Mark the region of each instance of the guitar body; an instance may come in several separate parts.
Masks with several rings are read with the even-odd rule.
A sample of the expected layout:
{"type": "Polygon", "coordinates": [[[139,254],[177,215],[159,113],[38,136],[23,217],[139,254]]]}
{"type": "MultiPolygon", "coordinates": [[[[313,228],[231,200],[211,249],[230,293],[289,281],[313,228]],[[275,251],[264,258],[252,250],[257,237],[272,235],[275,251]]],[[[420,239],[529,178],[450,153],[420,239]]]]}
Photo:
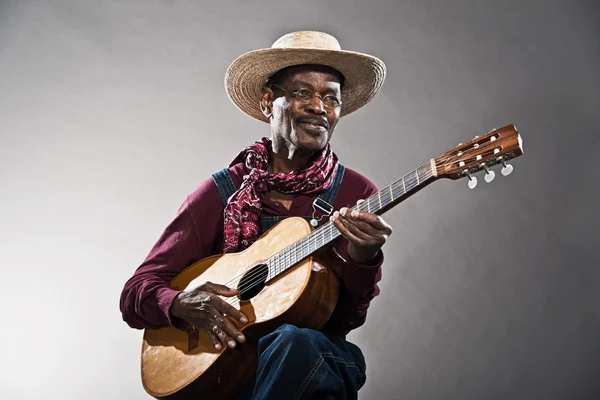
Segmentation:
{"type": "MultiPolygon", "coordinates": [[[[305,260],[264,285],[251,299],[235,301],[234,306],[242,311],[250,320],[244,325],[232,320],[245,335],[246,342],[231,349],[225,347],[217,351],[206,334],[190,328],[186,330],[170,327],[145,330],[141,356],[142,381],[146,392],[157,398],[180,399],[227,399],[233,397],[256,371],[258,339],[286,323],[318,330],[326,323],[334,309],[338,296],[339,284],[337,275],[323,265],[332,263],[322,253],[305,260]]],[[[295,217],[283,220],[268,231],[250,247],[239,253],[212,256],[194,263],[183,271],[172,280],[171,287],[178,290],[190,291],[208,281],[236,288],[242,276],[255,276],[256,267],[286,247],[309,234],[313,229],[303,218],[295,217]]],[[[230,302],[235,298],[223,298],[230,302]]]]}

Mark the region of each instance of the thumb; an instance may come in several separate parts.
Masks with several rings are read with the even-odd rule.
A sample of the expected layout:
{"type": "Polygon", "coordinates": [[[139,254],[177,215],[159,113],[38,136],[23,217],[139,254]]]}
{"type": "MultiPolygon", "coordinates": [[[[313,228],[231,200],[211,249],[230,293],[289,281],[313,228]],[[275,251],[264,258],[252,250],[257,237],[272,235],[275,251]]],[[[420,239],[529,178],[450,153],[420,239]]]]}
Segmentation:
{"type": "Polygon", "coordinates": [[[236,289],[230,288],[224,285],[214,283],[210,282],[206,282],[205,284],[201,286],[204,290],[209,291],[215,294],[223,296],[230,297],[238,294],[238,290],[236,289]]]}

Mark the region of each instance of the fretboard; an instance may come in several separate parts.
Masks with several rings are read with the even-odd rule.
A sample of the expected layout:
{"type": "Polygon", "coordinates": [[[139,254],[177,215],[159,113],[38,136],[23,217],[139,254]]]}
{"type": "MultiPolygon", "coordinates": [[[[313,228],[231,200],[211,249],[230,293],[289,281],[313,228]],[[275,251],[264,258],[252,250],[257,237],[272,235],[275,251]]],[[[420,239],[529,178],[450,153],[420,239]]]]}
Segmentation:
{"type": "MultiPolygon", "coordinates": [[[[422,188],[435,179],[432,169],[431,162],[427,163],[405,175],[366,199],[360,205],[356,205],[350,210],[359,210],[380,215],[387,211],[422,188]]],[[[312,232],[274,255],[265,262],[269,268],[267,282],[320,250],[339,238],[341,234],[333,224],[328,221],[312,232]]]]}

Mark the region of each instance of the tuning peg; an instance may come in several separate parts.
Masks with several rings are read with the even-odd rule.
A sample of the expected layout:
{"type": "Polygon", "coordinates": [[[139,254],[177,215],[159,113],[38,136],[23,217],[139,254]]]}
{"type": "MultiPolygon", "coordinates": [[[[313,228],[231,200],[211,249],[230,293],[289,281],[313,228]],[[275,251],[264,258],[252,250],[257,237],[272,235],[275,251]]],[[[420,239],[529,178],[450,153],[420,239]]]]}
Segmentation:
{"type": "Polygon", "coordinates": [[[486,174],[484,178],[485,182],[488,183],[492,182],[495,177],[495,172],[491,170],[489,170],[487,166],[484,166],[484,168],[486,172],[486,174]]]}
{"type": "Polygon", "coordinates": [[[503,167],[501,170],[501,172],[503,176],[507,176],[511,174],[513,170],[513,169],[512,165],[508,164],[507,164],[503,161],[502,160],[503,167]]]}
{"type": "Polygon", "coordinates": [[[476,187],[477,183],[477,178],[473,176],[470,175],[472,174],[467,173],[467,176],[469,180],[468,185],[469,189],[473,189],[476,187]]]}

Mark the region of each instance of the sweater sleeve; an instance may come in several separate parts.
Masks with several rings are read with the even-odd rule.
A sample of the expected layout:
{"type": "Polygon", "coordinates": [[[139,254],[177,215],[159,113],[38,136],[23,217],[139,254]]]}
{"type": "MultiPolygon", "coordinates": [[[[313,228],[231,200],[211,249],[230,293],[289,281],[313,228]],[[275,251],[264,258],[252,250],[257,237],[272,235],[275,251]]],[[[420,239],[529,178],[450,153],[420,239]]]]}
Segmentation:
{"type": "Polygon", "coordinates": [[[180,208],[176,216],[164,230],[144,261],[125,284],[120,297],[120,309],[123,319],[130,327],[138,329],[174,326],[175,321],[171,317],[170,310],[173,300],[180,292],[170,288],[170,281],[180,272],[193,263],[211,255],[214,246],[222,229],[222,213],[214,211],[223,209],[222,201],[216,186],[211,178],[202,182],[193,194],[188,196],[180,208]]]}
{"type": "MultiPolygon", "coordinates": [[[[384,260],[384,252],[380,250],[373,261],[365,265],[355,263],[349,256],[347,251],[348,240],[343,238],[331,249],[330,256],[337,257],[344,265],[341,275],[338,303],[326,329],[342,336],[359,327],[365,323],[370,303],[380,292],[378,284],[382,277],[382,267],[384,260]]],[[[367,187],[360,197],[346,202],[346,206],[350,206],[360,199],[365,199],[378,191],[372,183],[367,181],[367,187]]]]}

